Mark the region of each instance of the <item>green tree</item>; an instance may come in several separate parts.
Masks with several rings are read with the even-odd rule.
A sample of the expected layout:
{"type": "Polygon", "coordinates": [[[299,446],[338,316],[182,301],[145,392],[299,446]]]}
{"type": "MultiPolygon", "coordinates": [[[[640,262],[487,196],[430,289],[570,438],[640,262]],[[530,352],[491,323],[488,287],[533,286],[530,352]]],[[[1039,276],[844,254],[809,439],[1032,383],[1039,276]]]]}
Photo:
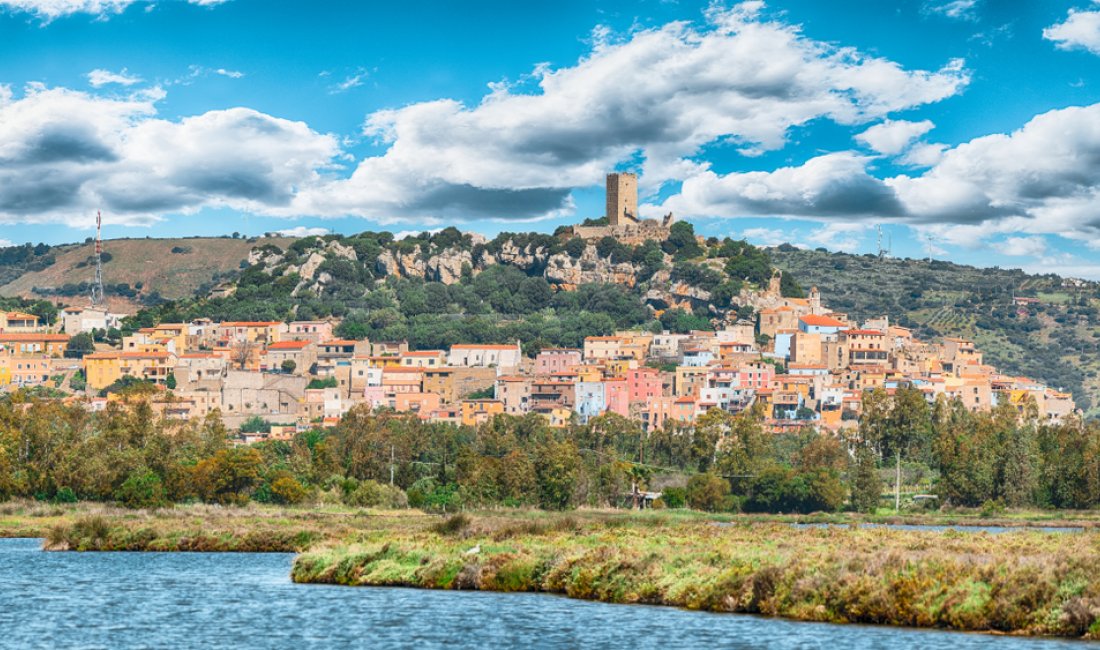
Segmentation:
{"type": "Polygon", "coordinates": [[[538,449],[535,460],[535,468],[538,485],[540,507],[550,510],[563,510],[572,506],[575,486],[581,463],[577,449],[570,441],[549,442],[538,449]]]}
{"type": "Polygon", "coordinates": [[[114,493],[115,500],[127,508],[155,508],[162,507],[167,504],[166,492],[160,476],[146,468],[133,471],[114,493]]]}
{"type": "Polygon", "coordinates": [[[178,386],[177,381],[175,376],[173,372],[169,372],[168,376],[167,374],[165,385],[168,390],[173,390],[178,386]]]}
{"type": "Polygon", "coordinates": [[[714,512],[726,509],[729,500],[730,488],[728,481],[712,473],[702,473],[691,476],[686,487],[686,499],[689,506],[694,509],[710,512],[714,512]]]}
{"type": "Polygon", "coordinates": [[[874,452],[868,444],[859,444],[853,461],[851,475],[851,503],[854,510],[858,512],[872,513],[877,509],[881,495],[882,487],[881,480],[878,474],[874,452]]]}
{"type": "Polygon", "coordinates": [[[291,359],[284,359],[280,365],[281,370],[285,373],[289,374],[294,372],[297,366],[295,361],[291,359]]]}
{"type": "Polygon", "coordinates": [[[288,505],[297,505],[304,501],[308,494],[306,490],[302,485],[291,473],[283,471],[279,473],[270,484],[270,493],[272,501],[279,504],[288,505]]]}
{"type": "Polygon", "coordinates": [[[65,358],[82,358],[87,354],[92,354],[95,350],[95,343],[92,334],[85,332],[81,332],[71,337],[66,346],[64,354],[65,358]]]}

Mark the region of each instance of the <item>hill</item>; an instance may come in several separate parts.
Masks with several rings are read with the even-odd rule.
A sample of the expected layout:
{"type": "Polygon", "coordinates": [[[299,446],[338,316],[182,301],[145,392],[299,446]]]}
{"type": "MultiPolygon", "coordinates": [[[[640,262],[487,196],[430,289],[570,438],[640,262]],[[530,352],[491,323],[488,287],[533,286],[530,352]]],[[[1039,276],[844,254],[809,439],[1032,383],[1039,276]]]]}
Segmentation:
{"type": "MultiPolygon", "coordinates": [[[[116,239],[104,241],[104,283],[109,304],[113,309],[128,313],[148,304],[191,297],[198,293],[204,293],[214,284],[235,274],[254,246],[270,244],[287,245],[294,240],[283,238],[239,239],[225,238],[116,239]]],[[[4,252],[24,250],[26,246],[0,250],[0,293],[4,297],[47,298],[78,304],[89,295],[89,283],[94,279],[94,243],[53,246],[28,260],[21,259],[6,264],[4,252]]]]}
{"type": "Polygon", "coordinates": [[[492,239],[451,229],[396,241],[390,233],[368,232],[346,237],[337,235],[299,239],[285,249],[274,245],[256,247],[231,296],[206,300],[185,300],[140,313],[134,325],[204,316],[227,320],[341,317],[341,336],[382,340],[406,339],[417,348],[442,348],[458,342],[499,343],[522,340],[529,353],[543,346],[580,346],[585,336],[609,334],[620,328],[641,327],[685,331],[750,316],[763,298],[757,288],[771,279],[772,269],[763,251],[742,242],[715,239],[702,245],[687,222],[673,225],[673,234],[667,241],[626,245],[610,237],[594,241],[537,233],[503,233],[492,239]]]}
{"type": "Polygon", "coordinates": [[[913,327],[920,338],[933,339],[944,335],[973,338],[989,362],[1004,372],[1029,376],[1073,393],[1076,403],[1090,415],[1100,415],[1100,283],[1065,278],[1055,275],[1030,275],[1018,269],[980,268],[936,260],[932,261],[827,252],[822,249],[804,251],[787,244],[767,251],[774,265],[795,276],[803,286],[817,285],[830,307],[859,319],[886,314],[899,325],[913,327]]]}
{"type": "MultiPolygon", "coordinates": [[[[667,242],[629,246],[610,238],[588,242],[567,234],[503,233],[491,239],[453,229],[397,240],[389,233],[366,232],[350,236],[245,239],[213,238],[109,240],[106,244],[105,280],[112,306],[136,313],[132,326],[204,316],[226,320],[340,317],[343,336],[409,340],[417,348],[443,348],[455,342],[503,342],[521,339],[529,351],[552,345],[577,346],[586,335],[608,334],[623,327],[667,328],[676,331],[714,326],[746,317],[768,305],[764,288],[776,268],[783,271],[782,294],[801,297],[803,287],[818,286],[827,305],[858,320],[884,314],[926,339],[958,335],[976,340],[990,362],[1004,372],[1030,376],[1072,393],[1077,403],[1091,415],[1100,415],[1100,283],[1029,274],[1017,269],[979,268],[947,262],[852,255],[784,246],[763,250],[733,239],[697,239],[689,223],[681,223],[667,242]],[[209,300],[205,298],[214,283],[233,280],[234,294],[209,300]]],[[[0,249],[0,296],[46,297],[77,304],[87,294],[92,244],[0,249]]]]}

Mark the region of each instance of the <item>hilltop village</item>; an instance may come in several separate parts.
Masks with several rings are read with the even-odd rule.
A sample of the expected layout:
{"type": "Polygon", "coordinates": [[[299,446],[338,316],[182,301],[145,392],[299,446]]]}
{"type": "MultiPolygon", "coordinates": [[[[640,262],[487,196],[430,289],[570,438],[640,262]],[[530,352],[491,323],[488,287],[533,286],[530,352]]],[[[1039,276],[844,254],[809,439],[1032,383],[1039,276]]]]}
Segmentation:
{"type": "MultiPolygon", "coordinates": [[[[960,399],[972,411],[984,411],[1008,401],[1022,412],[1033,404],[1043,422],[1059,422],[1076,411],[1072,397],[1028,378],[1003,375],[986,363],[973,342],[957,338],[922,341],[884,316],[859,322],[829,308],[815,287],[806,298],[784,297],[778,273],[759,293],[753,320],[729,322],[716,329],[685,332],[630,330],[584,338],[583,348],[555,348],[525,351],[521,340],[506,344],[459,343],[447,349],[411,349],[407,342],[338,338],[338,319],[217,323],[204,318],[182,323],[162,323],[125,334],[119,346],[74,344],[82,334],[121,327],[122,316],[96,307],[67,307],[55,324],[43,324],[35,315],[10,311],[0,318],[0,385],[8,388],[53,387],[58,398],[83,401],[91,411],[103,409],[135,383],[152,386],[152,407],[169,418],[194,418],[216,413],[246,441],[285,436],[313,427],[334,425],[353,405],[412,413],[425,420],[475,426],[499,414],[541,413],[553,427],[612,413],[634,419],[651,431],[670,425],[687,426],[711,408],[737,412],[756,406],[766,415],[766,427],[777,432],[809,426],[834,433],[857,425],[865,391],[917,387],[931,403],[941,396],[960,399]]],[[[608,175],[606,220],[598,225],[574,226],[570,235],[590,239],[610,238],[637,243],[669,237],[672,214],[659,221],[638,218],[636,179],[631,173],[608,175]]]]}

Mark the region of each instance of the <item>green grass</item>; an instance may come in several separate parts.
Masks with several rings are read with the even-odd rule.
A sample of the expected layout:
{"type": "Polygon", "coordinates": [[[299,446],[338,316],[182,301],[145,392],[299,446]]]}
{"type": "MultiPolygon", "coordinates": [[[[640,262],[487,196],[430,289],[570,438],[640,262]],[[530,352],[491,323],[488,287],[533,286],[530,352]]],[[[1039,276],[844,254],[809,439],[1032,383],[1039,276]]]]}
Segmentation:
{"type": "Polygon", "coordinates": [[[887,529],[811,528],[795,529],[783,523],[747,520],[723,527],[697,517],[665,512],[623,517],[590,513],[557,526],[553,516],[543,517],[543,527],[516,534],[515,525],[530,523],[530,517],[487,513],[475,517],[460,535],[441,534],[424,525],[392,529],[382,538],[323,546],[298,557],[292,574],[295,581],[349,585],[400,585],[426,588],[553,592],[576,598],[618,603],[646,603],[712,611],[743,612],[838,623],[868,623],[1040,635],[1095,637],[1096,617],[1100,610],[1100,582],[1093,576],[1100,563],[1100,533],[1056,534],[1025,529],[1000,535],[982,533],[903,531],[887,529]],[[505,529],[508,544],[495,543],[505,529]]]}

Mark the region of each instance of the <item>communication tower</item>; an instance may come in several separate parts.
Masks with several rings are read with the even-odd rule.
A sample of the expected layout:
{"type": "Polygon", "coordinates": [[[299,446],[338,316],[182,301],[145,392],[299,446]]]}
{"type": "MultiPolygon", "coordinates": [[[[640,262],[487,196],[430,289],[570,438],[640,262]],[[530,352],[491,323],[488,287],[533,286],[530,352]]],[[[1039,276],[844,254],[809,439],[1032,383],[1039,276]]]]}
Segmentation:
{"type": "Polygon", "coordinates": [[[102,260],[101,255],[102,251],[101,228],[101,213],[97,210],[96,225],[95,256],[95,277],[91,289],[91,302],[93,307],[99,307],[103,305],[104,301],[104,295],[102,269],[102,260]]]}

